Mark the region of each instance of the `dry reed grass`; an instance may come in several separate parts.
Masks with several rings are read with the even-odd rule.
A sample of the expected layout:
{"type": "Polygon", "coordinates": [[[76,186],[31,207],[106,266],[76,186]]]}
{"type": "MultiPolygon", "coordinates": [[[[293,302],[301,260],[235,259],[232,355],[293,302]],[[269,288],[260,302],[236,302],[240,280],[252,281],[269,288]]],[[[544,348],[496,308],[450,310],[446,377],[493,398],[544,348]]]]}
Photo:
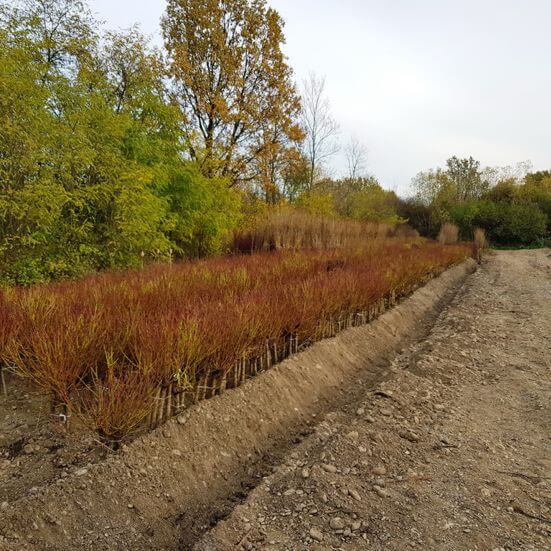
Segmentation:
{"type": "Polygon", "coordinates": [[[455,225],[451,223],[444,223],[441,228],[438,237],[438,242],[443,245],[447,245],[456,244],[459,242],[459,228],[455,225]]]}
{"type": "Polygon", "coordinates": [[[232,246],[234,252],[246,253],[284,249],[291,250],[323,250],[341,247],[354,247],[366,242],[366,240],[384,239],[394,235],[394,228],[387,224],[376,222],[363,222],[335,219],[312,215],[296,210],[274,210],[255,220],[251,225],[235,233],[232,246]]]}
{"type": "Polygon", "coordinates": [[[473,235],[473,256],[478,263],[480,264],[482,260],[482,256],[483,252],[488,246],[485,230],[480,228],[475,228],[473,235]]]}

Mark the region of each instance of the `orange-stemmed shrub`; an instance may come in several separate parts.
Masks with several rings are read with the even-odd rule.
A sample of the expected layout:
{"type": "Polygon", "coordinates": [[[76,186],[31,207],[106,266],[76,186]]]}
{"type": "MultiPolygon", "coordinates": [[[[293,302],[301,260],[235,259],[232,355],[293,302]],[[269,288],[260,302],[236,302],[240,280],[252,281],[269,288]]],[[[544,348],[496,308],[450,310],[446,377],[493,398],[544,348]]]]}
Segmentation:
{"type": "Polygon", "coordinates": [[[108,442],[118,441],[139,428],[158,405],[158,388],[167,384],[192,392],[207,375],[214,373],[220,381],[241,359],[261,356],[271,344],[280,342],[289,335],[297,335],[304,344],[324,337],[323,323],[363,312],[385,296],[402,294],[470,255],[469,247],[462,245],[443,246],[437,243],[414,239],[401,238],[369,241],[354,248],[301,251],[284,250],[213,258],[170,265],[153,265],[141,270],[118,271],[94,275],[83,279],[27,288],[9,288],[0,292],[0,357],[3,363],[51,395],[53,407],[63,407],[90,424],[108,442]]]}

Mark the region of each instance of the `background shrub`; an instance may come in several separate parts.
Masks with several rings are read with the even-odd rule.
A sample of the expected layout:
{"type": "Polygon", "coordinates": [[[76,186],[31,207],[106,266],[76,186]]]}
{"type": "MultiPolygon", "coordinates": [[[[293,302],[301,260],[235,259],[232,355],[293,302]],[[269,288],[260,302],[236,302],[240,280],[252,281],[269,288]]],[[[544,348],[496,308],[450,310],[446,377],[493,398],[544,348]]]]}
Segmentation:
{"type": "Polygon", "coordinates": [[[469,239],[472,235],[473,228],[478,227],[485,230],[487,236],[492,244],[507,245],[530,245],[544,238],[547,233],[547,216],[535,205],[531,203],[518,203],[494,202],[486,200],[455,206],[450,211],[450,217],[459,227],[462,238],[469,239]]]}

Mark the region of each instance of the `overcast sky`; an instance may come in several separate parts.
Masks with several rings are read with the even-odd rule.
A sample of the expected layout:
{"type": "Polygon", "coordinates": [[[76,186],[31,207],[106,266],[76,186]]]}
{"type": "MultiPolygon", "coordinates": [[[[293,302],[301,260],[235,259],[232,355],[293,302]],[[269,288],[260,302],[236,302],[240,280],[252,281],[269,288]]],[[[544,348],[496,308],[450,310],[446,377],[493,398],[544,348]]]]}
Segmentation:
{"type": "MultiPolygon", "coordinates": [[[[286,52],[299,82],[311,71],[327,77],[327,92],[334,115],[340,125],[343,146],[353,134],[369,149],[369,169],[388,188],[407,194],[411,178],[421,170],[442,165],[452,155],[476,157],[483,165],[504,166],[531,159],[536,169],[551,168],[551,42],[549,35],[551,24],[551,0],[354,0],[269,0],[269,4],[280,12],[286,23],[286,52]]],[[[155,35],[158,42],[159,18],[164,10],[165,0],[90,0],[92,8],[109,28],[127,27],[138,21],[144,32],[155,35]]],[[[338,176],[344,169],[344,159],[340,156],[333,160],[333,173],[338,176]]]]}

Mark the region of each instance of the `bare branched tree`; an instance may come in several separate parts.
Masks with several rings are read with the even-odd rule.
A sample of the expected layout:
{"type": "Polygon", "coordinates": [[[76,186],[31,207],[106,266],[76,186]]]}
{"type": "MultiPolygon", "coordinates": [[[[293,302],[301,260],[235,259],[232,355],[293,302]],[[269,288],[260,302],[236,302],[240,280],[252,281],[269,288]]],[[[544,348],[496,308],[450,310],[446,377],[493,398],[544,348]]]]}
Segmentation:
{"type": "Polygon", "coordinates": [[[302,125],[306,137],[304,142],[305,154],[309,164],[309,187],[311,188],[319,177],[324,163],[340,149],[336,140],[339,130],[338,124],[331,115],[329,102],[325,95],[325,78],[312,74],[303,82],[302,97],[302,125]]]}
{"type": "Polygon", "coordinates": [[[520,162],[512,166],[498,167],[485,167],[482,171],[482,176],[483,180],[487,181],[492,188],[499,183],[506,180],[513,181],[520,185],[525,179],[527,174],[533,171],[533,166],[531,160],[526,161],[520,162]]]}
{"type": "Polygon", "coordinates": [[[348,178],[351,180],[355,180],[360,177],[364,176],[367,168],[367,161],[368,155],[367,148],[356,137],[352,137],[345,150],[345,154],[347,162],[348,172],[348,178]]]}

